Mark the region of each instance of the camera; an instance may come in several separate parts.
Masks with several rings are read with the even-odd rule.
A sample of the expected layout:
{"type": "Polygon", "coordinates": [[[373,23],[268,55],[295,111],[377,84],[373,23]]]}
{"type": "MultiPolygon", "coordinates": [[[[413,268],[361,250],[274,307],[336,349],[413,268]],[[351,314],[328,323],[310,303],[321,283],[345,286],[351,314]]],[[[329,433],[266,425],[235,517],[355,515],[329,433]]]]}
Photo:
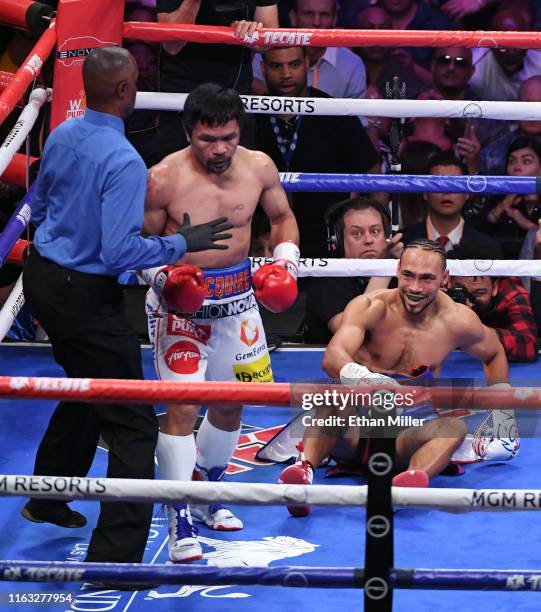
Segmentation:
{"type": "Polygon", "coordinates": [[[467,303],[468,293],[464,287],[458,286],[456,288],[448,288],[447,293],[452,300],[458,303],[466,305],[467,303]]]}

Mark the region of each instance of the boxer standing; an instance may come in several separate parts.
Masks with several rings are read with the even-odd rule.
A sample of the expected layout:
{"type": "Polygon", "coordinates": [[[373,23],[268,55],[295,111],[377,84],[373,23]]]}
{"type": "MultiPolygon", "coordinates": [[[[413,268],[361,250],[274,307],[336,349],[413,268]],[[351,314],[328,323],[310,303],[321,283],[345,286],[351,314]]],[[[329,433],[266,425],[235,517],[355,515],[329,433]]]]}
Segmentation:
{"type": "MultiPolygon", "coordinates": [[[[299,258],[297,224],[281,186],[277,169],[267,155],[238,146],[244,108],[237,92],[212,84],[203,84],[187,97],[182,121],[191,146],[169,156],[151,169],[144,228],[148,234],[169,235],[181,228],[185,212],[196,222],[226,214],[233,226],[228,252],[185,256],[181,261],[204,268],[207,296],[201,309],[192,314],[175,310],[152,287],[147,294],[147,312],[157,374],[163,380],[200,381],[204,380],[272,382],[273,378],[264,332],[255,297],[272,312],[280,312],[291,306],[297,295],[296,278],[299,258]],[[262,266],[251,280],[249,255],[250,223],[258,201],[270,220],[274,263],[262,266]]],[[[197,434],[197,448],[193,433],[199,410],[197,405],[172,404],[168,406],[166,421],[159,434],[157,453],[161,479],[191,480],[194,467],[199,478],[213,481],[221,479],[236,447],[240,430],[241,407],[234,405],[209,407],[197,434]]],[[[218,504],[204,507],[168,506],[170,538],[168,551],[173,562],[184,562],[202,558],[202,553],[190,515],[213,529],[234,530],[243,528],[242,522],[222,506],[218,504]]]]}

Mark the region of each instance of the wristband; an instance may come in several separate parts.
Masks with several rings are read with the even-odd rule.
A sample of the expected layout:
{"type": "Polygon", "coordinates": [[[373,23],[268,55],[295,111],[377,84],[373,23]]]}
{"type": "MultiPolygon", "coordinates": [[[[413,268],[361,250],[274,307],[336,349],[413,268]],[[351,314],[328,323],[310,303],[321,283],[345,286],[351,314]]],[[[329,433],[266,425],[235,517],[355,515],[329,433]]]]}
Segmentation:
{"type": "Polygon", "coordinates": [[[495,389],[502,388],[500,389],[512,388],[512,387],[509,383],[503,382],[498,382],[500,383],[495,383],[491,385],[489,385],[489,388],[494,389],[495,389]]]}
{"type": "Polygon", "coordinates": [[[297,279],[300,256],[299,247],[292,242],[281,242],[273,249],[273,258],[274,262],[284,267],[293,278],[297,279]]]}
{"type": "Polygon", "coordinates": [[[149,285],[160,297],[162,293],[168,276],[166,266],[158,266],[156,267],[140,271],[139,270],[139,275],[147,285],[149,285]]]}
{"type": "Polygon", "coordinates": [[[341,383],[344,384],[354,385],[359,384],[359,380],[369,375],[374,374],[367,368],[359,364],[351,362],[342,367],[339,374],[341,383]]]}

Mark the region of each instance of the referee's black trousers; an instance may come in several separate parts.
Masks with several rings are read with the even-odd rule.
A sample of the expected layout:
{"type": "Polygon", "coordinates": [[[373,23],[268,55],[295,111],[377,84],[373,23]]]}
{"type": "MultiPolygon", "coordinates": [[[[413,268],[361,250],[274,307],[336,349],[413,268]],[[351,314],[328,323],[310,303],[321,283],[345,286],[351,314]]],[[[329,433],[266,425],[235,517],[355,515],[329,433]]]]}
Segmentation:
{"type": "MultiPolygon", "coordinates": [[[[121,289],[114,278],[80,273],[62,267],[40,256],[34,248],[25,265],[23,279],[24,294],[31,311],[49,335],[55,358],[70,378],[101,378],[142,379],[141,353],[135,332],[124,315],[121,289]]],[[[158,433],[157,419],[152,406],[60,402],[56,408],[37,452],[34,471],[35,475],[86,476],[94,458],[100,433],[109,446],[107,477],[154,479],[154,454],[158,433]]],[[[141,562],[147,540],[153,509],[152,504],[116,503],[101,503],[100,515],[89,545],[86,561],[121,562],[141,562]]]]}

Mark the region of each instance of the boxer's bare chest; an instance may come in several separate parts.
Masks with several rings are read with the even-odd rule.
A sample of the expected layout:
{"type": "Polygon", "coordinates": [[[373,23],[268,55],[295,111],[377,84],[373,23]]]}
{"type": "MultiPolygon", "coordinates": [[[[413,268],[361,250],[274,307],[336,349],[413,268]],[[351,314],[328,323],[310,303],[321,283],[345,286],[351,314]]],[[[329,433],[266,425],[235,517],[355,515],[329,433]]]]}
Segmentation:
{"type": "Polygon", "coordinates": [[[357,358],[369,368],[371,364],[375,370],[406,373],[421,365],[429,366],[433,370],[438,371],[446,357],[455,347],[450,336],[443,323],[439,321],[432,321],[428,326],[418,326],[406,325],[403,320],[388,315],[383,322],[367,334],[363,346],[359,349],[357,358]]]}
{"type": "Polygon", "coordinates": [[[238,228],[246,226],[250,221],[261,195],[262,188],[260,180],[251,173],[244,170],[239,170],[226,178],[210,177],[188,172],[180,173],[174,187],[173,196],[167,210],[168,214],[167,229],[175,231],[182,222],[183,214],[187,212],[190,216],[191,224],[202,223],[221,216],[226,216],[233,225],[238,228]]]}

